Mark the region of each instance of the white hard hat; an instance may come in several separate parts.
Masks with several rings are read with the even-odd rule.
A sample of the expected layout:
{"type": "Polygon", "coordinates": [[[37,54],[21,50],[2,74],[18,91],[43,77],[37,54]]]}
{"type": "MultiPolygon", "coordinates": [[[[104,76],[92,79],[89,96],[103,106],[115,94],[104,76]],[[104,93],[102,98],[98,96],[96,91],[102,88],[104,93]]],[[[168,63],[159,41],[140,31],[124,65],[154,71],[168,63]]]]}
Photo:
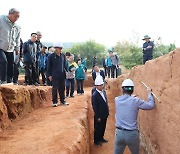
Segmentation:
{"type": "Polygon", "coordinates": [[[132,80],[130,79],[125,79],[122,83],[122,87],[134,87],[134,84],[132,80]]]}
{"type": "Polygon", "coordinates": [[[101,85],[105,84],[104,83],[102,76],[98,75],[95,80],[95,84],[96,86],[101,85]]]}
{"type": "Polygon", "coordinates": [[[56,48],[63,48],[63,44],[61,42],[57,42],[53,44],[53,47],[56,48]]]}

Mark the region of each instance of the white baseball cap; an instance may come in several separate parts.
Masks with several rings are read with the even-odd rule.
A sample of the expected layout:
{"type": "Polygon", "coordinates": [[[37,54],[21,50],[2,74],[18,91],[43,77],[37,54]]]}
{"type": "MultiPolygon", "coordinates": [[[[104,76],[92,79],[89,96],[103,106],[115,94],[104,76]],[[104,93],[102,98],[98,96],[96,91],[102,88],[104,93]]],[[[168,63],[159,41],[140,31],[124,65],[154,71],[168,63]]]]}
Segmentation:
{"type": "Polygon", "coordinates": [[[56,48],[63,48],[63,44],[61,42],[57,42],[53,44],[53,47],[56,48]]]}

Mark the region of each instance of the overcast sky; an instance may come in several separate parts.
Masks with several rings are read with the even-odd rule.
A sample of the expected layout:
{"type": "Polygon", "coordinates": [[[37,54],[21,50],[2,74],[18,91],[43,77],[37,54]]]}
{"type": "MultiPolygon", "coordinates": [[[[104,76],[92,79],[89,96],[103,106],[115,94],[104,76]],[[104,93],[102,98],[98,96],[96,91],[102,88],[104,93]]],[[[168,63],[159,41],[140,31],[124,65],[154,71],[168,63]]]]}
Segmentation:
{"type": "Polygon", "coordinates": [[[107,46],[114,46],[119,41],[128,40],[132,40],[135,35],[139,36],[139,46],[143,43],[142,39],[144,35],[148,34],[151,38],[156,40],[160,36],[164,44],[174,43],[180,48],[180,34],[179,1],[177,0],[128,0],[28,0],[0,0],[0,15],[4,14],[8,14],[9,9],[13,7],[17,8],[22,13],[17,23],[21,26],[22,30],[21,36],[24,41],[28,40],[32,32],[41,31],[43,36],[42,41],[46,41],[55,42],[59,41],[66,42],[83,42],[92,39],[107,46]]]}

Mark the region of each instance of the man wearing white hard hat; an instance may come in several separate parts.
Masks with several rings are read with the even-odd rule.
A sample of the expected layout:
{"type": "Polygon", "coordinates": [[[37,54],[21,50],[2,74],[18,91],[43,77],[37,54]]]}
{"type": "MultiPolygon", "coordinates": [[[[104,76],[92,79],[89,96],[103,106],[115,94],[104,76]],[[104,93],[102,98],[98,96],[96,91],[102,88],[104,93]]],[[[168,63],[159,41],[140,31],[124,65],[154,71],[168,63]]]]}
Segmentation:
{"type": "Polygon", "coordinates": [[[115,104],[116,110],[115,117],[116,123],[115,121],[116,128],[115,135],[114,150],[114,154],[123,154],[125,147],[128,146],[132,154],[139,154],[139,135],[138,124],[137,120],[139,109],[145,110],[149,110],[153,109],[155,105],[154,103],[154,99],[151,93],[151,89],[147,87],[148,96],[148,100],[147,102],[137,97],[131,96],[134,90],[134,84],[132,80],[131,79],[127,79],[123,81],[122,85],[123,95],[115,98],[115,104]]]}
{"type": "Polygon", "coordinates": [[[58,102],[57,97],[58,99],[57,94],[59,94],[60,98],[60,104],[63,105],[69,105],[65,100],[65,81],[66,75],[65,71],[67,70],[66,65],[66,59],[65,54],[61,53],[62,47],[63,49],[63,44],[59,42],[58,42],[54,44],[55,52],[50,55],[49,55],[48,59],[48,63],[47,72],[49,80],[52,81],[52,97],[53,107],[57,107],[58,102]]]}
{"type": "Polygon", "coordinates": [[[102,143],[108,142],[105,138],[104,140],[104,136],[106,125],[107,119],[109,114],[109,110],[107,98],[106,93],[104,90],[104,82],[101,76],[97,76],[95,80],[95,83],[96,89],[92,96],[92,105],[94,112],[94,144],[101,147],[102,143]]]}

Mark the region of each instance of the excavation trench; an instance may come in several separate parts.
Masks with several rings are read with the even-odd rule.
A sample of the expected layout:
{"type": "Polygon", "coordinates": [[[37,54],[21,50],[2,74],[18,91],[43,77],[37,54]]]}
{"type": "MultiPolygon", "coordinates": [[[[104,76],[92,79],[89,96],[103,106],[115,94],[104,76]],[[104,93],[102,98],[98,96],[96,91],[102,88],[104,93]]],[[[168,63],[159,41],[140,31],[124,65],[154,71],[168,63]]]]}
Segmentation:
{"type": "MultiPolygon", "coordinates": [[[[80,96],[75,95],[75,98],[67,98],[67,101],[71,104],[68,106],[59,106],[56,108],[51,107],[51,91],[50,87],[44,87],[4,86],[0,86],[0,153],[14,154],[15,153],[29,154],[36,153],[45,153],[49,154],[54,153],[66,154],[70,153],[75,154],[109,154],[113,153],[113,147],[115,126],[114,117],[115,110],[114,105],[114,98],[122,94],[121,85],[124,78],[132,78],[136,87],[134,92],[144,99],[147,99],[147,94],[141,81],[145,82],[149,86],[153,88],[153,92],[158,96],[161,101],[161,103],[156,102],[156,106],[154,110],[150,111],[140,111],[139,116],[139,124],[141,140],[141,153],[166,154],[172,153],[173,154],[179,153],[180,149],[179,145],[180,139],[180,120],[179,116],[180,110],[180,72],[179,68],[180,50],[176,50],[167,55],[146,63],[144,66],[134,67],[130,73],[121,76],[116,79],[108,79],[107,88],[107,94],[110,111],[110,115],[107,122],[105,137],[109,142],[100,147],[96,147],[93,143],[93,113],[91,105],[91,91],[93,84],[91,76],[85,84],[85,94],[80,96]]],[[[130,153],[127,148],[125,153],[130,153]]]]}
{"type": "Polygon", "coordinates": [[[93,123],[93,116],[94,116],[91,103],[91,91],[92,87],[87,83],[85,89],[86,94],[81,96],[75,95],[75,99],[67,98],[67,101],[71,104],[68,106],[59,106],[56,108],[51,107],[51,87],[34,87],[26,86],[28,87],[20,86],[4,86],[0,88],[1,92],[1,103],[4,107],[5,110],[1,116],[0,147],[0,153],[7,153],[11,154],[18,153],[68,153],[78,154],[79,153],[86,154],[90,153],[95,154],[108,154],[113,153],[114,129],[115,131],[114,120],[114,99],[109,89],[107,92],[110,111],[110,115],[108,119],[106,132],[105,137],[109,142],[101,147],[98,147],[93,144],[93,132],[94,128],[93,123]]]}

